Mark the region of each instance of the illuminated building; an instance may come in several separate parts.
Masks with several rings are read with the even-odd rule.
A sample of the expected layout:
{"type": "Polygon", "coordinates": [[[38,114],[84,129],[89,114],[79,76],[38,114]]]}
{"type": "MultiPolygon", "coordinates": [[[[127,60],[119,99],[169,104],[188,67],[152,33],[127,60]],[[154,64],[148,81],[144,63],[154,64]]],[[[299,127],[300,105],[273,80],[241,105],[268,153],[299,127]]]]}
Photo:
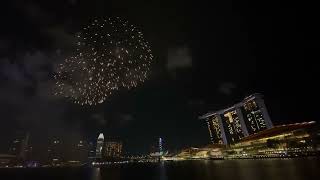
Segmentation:
{"type": "Polygon", "coordinates": [[[163,142],[162,138],[159,138],[159,154],[162,155],[163,153],[163,142]]]}
{"type": "Polygon", "coordinates": [[[50,164],[54,165],[58,165],[64,160],[63,153],[63,145],[61,140],[57,138],[54,138],[50,143],[48,150],[48,159],[50,164]]]}
{"type": "Polygon", "coordinates": [[[107,141],[105,144],[104,148],[103,152],[104,150],[103,156],[106,158],[119,158],[121,156],[122,150],[122,144],[121,142],[107,141]]]}
{"type": "Polygon", "coordinates": [[[249,134],[253,134],[258,132],[262,130],[268,129],[273,127],[272,123],[270,119],[263,100],[261,96],[262,95],[257,95],[253,96],[250,96],[244,100],[243,105],[241,108],[243,113],[244,119],[247,126],[247,129],[249,134]]]}
{"type": "Polygon", "coordinates": [[[90,161],[94,160],[95,159],[96,151],[95,147],[93,142],[89,142],[88,147],[88,157],[90,161]]]}
{"type": "Polygon", "coordinates": [[[229,149],[226,151],[229,157],[234,158],[255,158],[278,157],[294,157],[315,155],[319,155],[320,149],[320,132],[319,127],[317,127],[314,121],[310,121],[312,122],[307,122],[291,124],[283,125],[276,126],[272,128],[264,130],[246,137],[239,142],[234,144],[235,145],[230,145],[229,149]]]}
{"type": "Polygon", "coordinates": [[[210,136],[210,139],[213,144],[233,144],[240,141],[243,138],[266,129],[272,128],[273,126],[261,95],[259,94],[254,94],[248,97],[247,97],[241,102],[236,104],[231,107],[214,112],[211,112],[199,117],[200,119],[204,119],[207,124],[210,136]]]}
{"type": "Polygon", "coordinates": [[[149,156],[150,155],[152,157],[162,158],[168,154],[167,148],[166,148],[164,143],[163,138],[161,138],[161,137],[157,139],[156,143],[154,143],[151,147],[149,156]]]}
{"type": "Polygon", "coordinates": [[[206,121],[208,128],[210,136],[210,139],[212,143],[217,144],[223,144],[223,142],[221,134],[221,130],[220,126],[219,117],[215,115],[213,116],[211,116],[206,119],[206,121]]]}
{"type": "Polygon", "coordinates": [[[101,159],[102,157],[103,148],[104,142],[104,137],[103,133],[100,133],[97,140],[96,149],[96,158],[97,158],[101,159]]]}
{"type": "Polygon", "coordinates": [[[179,153],[176,155],[174,156],[176,157],[186,159],[223,159],[223,153],[225,146],[220,144],[211,145],[213,144],[198,148],[195,147],[192,147],[184,149],[179,153]]]}
{"type": "Polygon", "coordinates": [[[225,134],[228,142],[233,143],[238,141],[242,138],[245,136],[243,128],[245,127],[242,126],[240,121],[241,117],[237,113],[236,109],[229,109],[224,113],[222,118],[225,126],[225,134]]]}

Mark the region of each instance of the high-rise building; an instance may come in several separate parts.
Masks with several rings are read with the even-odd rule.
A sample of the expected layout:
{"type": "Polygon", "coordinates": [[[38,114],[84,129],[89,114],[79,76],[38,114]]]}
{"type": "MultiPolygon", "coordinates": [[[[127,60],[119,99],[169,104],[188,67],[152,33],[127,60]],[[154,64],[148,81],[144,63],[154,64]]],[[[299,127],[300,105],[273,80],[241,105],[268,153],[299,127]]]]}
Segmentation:
{"type": "Polygon", "coordinates": [[[208,128],[210,136],[210,139],[212,143],[217,144],[223,144],[223,142],[221,134],[220,122],[219,118],[222,118],[215,115],[212,116],[208,117],[206,120],[206,121],[208,128]]]}
{"type": "Polygon", "coordinates": [[[88,160],[88,156],[89,148],[87,141],[83,140],[79,140],[78,143],[77,142],[75,146],[74,157],[75,157],[74,160],[81,162],[86,162],[88,160]]]}
{"type": "Polygon", "coordinates": [[[63,154],[63,146],[62,141],[58,138],[53,138],[50,142],[48,149],[48,162],[53,165],[57,165],[61,163],[64,159],[63,154]]]}
{"type": "Polygon", "coordinates": [[[88,145],[88,151],[89,149],[88,154],[88,158],[90,159],[94,159],[96,154],[96,150],[95,146],[93,142],[89,142],[88,145]]]}
{"type": "Polygon", "coordinates": [[[100,133],[97,140],[96,149],[96,158],[101,159],[102,157],[103,148],[104,142],[104,137],[103,133],[100,133]]]}
{"type": "Polygon", "coordinates": [[[30,151],[32,148],[29,147],[29,133],[18,133],[18,134],[14,140],[13,141],[9,150],[9,153],[16,156],[17,158],[22,160],[26,160],[27,156],[28,156],[30,151]]]}
{"type": "Polygon", "coordinates": [[[264,103],[262,100],[263,99],[250,99],[245,102],[243,107],[242,108],[245,121],[245,122],[247,125],[248,133],[251,134],[270,128],[273,125],[269,123],[271,122],[266,121],[265,119],[266,116],[268,119],[268,115],[265,108],[264,103]]]}
{"type": "Polygon", "coordinates": [[[162,155],[163,153],[163,142],[162,138],[159,138],[159,154],[162,155]]]}
{"type": "Polygon", "coordinates": [[[121,156],[122,150],[122,143],[120,142],[111,141],[107,141],[106,143],[105,141],[104,152],[103,154],[105,158],[119,158],[121,156]]]}
{"type": "Polygon", "coordinates": [[[16,156],[20,156],[18,155],[21,154],[22,145],[21,145],[23,140],[20,138],[15,138],[12,142],[11,146],[9,150],[9,153],[16,156]]]}
{"type": "Polygon", "coordinates": [[[200,119],[204,119],[207,123],[211,142],[215,144],[232,144],[237,142],[243,138],[266,129],[272,128],[273,126],[266,108],[261,94],[254,94],[248,97],[247,97],[241,102],[236,104],[231,107],[214,112],[211,112],[199,117],[200,119]]]}
{"type": "Polygon", "coordinates": [[[245,136],[244,131],[243,133],[243,128],[240,121],[241,118],[237,112],[236,109],[232,108],[233,109],[229,109],[222,114],[222,118],[225,126],[225,131],[226,137],[228,142],[233,143],[238,141],[245,136]]]}

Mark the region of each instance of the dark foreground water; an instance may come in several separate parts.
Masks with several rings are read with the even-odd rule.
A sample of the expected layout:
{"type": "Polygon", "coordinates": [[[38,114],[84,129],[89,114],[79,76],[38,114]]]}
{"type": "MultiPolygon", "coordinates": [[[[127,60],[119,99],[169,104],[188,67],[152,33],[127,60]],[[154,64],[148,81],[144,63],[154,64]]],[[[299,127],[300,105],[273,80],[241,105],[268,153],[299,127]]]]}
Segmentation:
{"type": "Polygon", "coordinates": [[[84,180],[181,180],[255,180],[259,179],[272,180],[284,179],[289,180],[316,180],[320,179],[320,159],[268,159],[266,160],[236,160],[202,161],[192,161],[170,162],[155,164],[130,164],[97,168],[49,168],[27,169],[0,169],[0,180],[84,180]]]}

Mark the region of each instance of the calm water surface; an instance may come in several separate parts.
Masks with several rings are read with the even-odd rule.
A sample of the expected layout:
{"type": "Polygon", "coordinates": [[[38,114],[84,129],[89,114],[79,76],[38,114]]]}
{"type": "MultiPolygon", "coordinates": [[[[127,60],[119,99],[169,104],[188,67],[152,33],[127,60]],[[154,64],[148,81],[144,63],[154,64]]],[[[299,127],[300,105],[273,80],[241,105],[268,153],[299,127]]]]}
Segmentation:
{"type": "Polygon", "coordinates": [[[155,164],[130,164],[97,168],[49,168],[27,169],[0,169],[0,180],[83,180],[153,180],[177,180],[181,179],[186,180],[255,180],[259,179],[272,180],[284,179],[291,180],[316,180],[320,179],[320,159],[268,159],[266,160],[234,160],[202,161],[192,161],[170,162],[155,164]]]}

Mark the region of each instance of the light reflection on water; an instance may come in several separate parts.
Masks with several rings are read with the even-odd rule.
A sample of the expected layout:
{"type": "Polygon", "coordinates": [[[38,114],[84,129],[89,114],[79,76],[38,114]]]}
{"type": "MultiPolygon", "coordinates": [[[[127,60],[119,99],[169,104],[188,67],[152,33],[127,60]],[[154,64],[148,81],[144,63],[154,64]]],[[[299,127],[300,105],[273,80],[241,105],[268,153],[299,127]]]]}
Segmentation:
{"type": "Polygon", "coordinates": [[[91,179],[94,180],[101,180],[101,174],[99,166],[98,168],[93,168],[92,171],[92,175],[91,179]]]}
{"type": "Polygon", "coordinates": [[[200,161],[163,162],[161,163],[147,163],[127,164],[111,166],[107,166],[98,168],[87,168],[83,167],[79,168],[54,168],[8,169],[0,169],[0,179],[3,180],[11,179],[20,180],[181,180],[264,180],[317,180],[319,179],[318,175],[320,171],[320,163],[319,159],[312,158],[314,159],[276,159],[254,160],[232,160],[200,161]]]}
{"type": "Polygon", "coordinates": [[[159,167],[158,165],[159,171],[159,180],[168,180],[166,169],[165,162],[163,162],[159,163],[159,167]]]}
{"type": "Polygon", "coordinates": [[[307,180],[318,179],[317,171],[320,170],[320,161],[316,159],[267,159],[263,160],[233,160],[201,161],[168,162],[157,163],[153,164],[146,164],[142,165],[138,164],[130,164],[123,167],[103,168],[100,170],[94,170],[95,174],[91,180],[118,180],[132,179],[163,180],[180,180],[178,179],[188,180],[255,180],[259,179],[266,180],[278,180],[282,179],[293,180],[307,180]],[[102,175],[97,175],[96,173],[104,174],[102,175]]]}

